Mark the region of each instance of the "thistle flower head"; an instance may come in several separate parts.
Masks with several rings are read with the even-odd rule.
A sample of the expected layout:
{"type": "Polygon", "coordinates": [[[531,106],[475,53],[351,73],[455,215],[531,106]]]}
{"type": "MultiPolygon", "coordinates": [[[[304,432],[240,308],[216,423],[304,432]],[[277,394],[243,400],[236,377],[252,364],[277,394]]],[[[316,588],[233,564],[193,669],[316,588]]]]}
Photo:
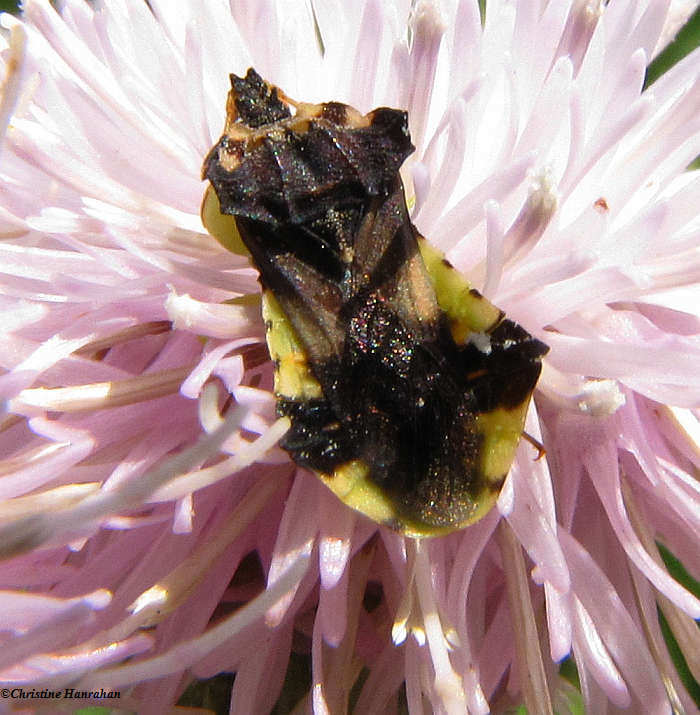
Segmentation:
{"type": "Polygon", "coordinates": [[[644,90],[645,67],[668,36],[669,3],[640,0],[614,2],[488,2],[482,22],[477,1],[187,2],[107,0],[97,6],[66,0],[58,13],[46,0],[27,0],[21,20],[2,14],[0,235],[1,391],[6,406],[0,436],[0,600],[8,639],[0,657],[0,682],[30,688],[121,691],[120,707],[162,713],[193,679],[235,671],[231,712],[269,712],[281,692],[291,653],[307,653],[312,668],[306,704],[317,712],[344,712],[352,692],[357,712],[384,711],[404,699],[410,712],[482,713],[525,702],[530,712],[551,712],[568,690],[555,665],[570,654],[577,665],[586,710],[603,713],[608,704],[650,714],[695,709],[668,656],[656,612],[660,608],[697,679],[699,600],[668,573],[659,548],[671,552],[698,577],[700,356],[699,287],[700,177],[686,167],[700,152],[697,50],[644,90]],[[551,347],[525,428],[547,451],[535,462],[532,447],[523,441],[495,509],[478,523],[450,536],[415,542],[392,533],[343,506],[313,475],[295,467],[277,443],[289,424],[277,419],[256,274],[245,256],[221,247],[202,228],[200,164],[224,125],[228,72],[243,73],[249,65],[298,101],[343,101],[365,112],[379,105],[406,108],[416,151],[402,168],[415,224],[491,301],[551,347]]]}

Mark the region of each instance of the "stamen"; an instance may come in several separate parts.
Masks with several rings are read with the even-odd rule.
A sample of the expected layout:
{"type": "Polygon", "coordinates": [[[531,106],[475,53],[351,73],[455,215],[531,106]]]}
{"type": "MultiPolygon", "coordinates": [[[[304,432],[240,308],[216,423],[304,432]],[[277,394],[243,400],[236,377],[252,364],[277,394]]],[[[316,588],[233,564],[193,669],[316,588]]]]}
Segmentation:
{"type": "Polygon", "coordinates": [[[485,263],[485,269],[486,273],[483,284],[483,294],[488,297],[494,295],[501,281],[504,264],[504,230],[501,218],[501,209],[499,203],[490,199],[485,206],[487,238],[487,255],[485,263]]]}
{"type": "Polygon", "coordinates": [[[189,365],[118,381],[112,381],[58,388],[29,388],[21,391],[10,403],[9,410],[22,413],[26,408],[31,407],[58,412],[76,412],[111,408],[144,402],[168,395],[177,393],[182,382],[191,371],[193,366],[189,365]]]}
{"type": "Polygon", "coordinates": [[[219,412],[218,405],[218,401],[219,391],[213,382],[208,382],[202,389],[198,405],[199,420],[205,432],[210,433],[219,427],[223,422],[223,418],[219,412]]]}
{"type": "Polygon", "coordinates": [[[420,0],[416,3],[413,2],[409,19],[409,40],[412,71],[410,80],[404,90],[406,94],[406,106],[412,113],[412,138],[418,147],[422,145],[429,117],[425,111],[418,110],[419,107],[430,106],[430,100],[434,87],[436,60],[446,28],[437,3],[426,0],[420,0]]]}
{"type": "Polygon", "coordinates": [[[435,690],[439,695],[447,713],[461,714],[467,712],[467,707],[462,678],[454,669],[448,655],[450,648],[449,641],[439,615],[432,584],[431,565],[427,543],[418,539],[413,542],[416,553],[415,566],[415,584],[431,658],[435,673],[435,690]]]}
{"type": "Polygon", "coordinates": [[[128,609],[135,615],[139,615],[142,626],[154,625],[179,606],[208,573],[212,564],[242,533],[262,510],[269,499],[283,484],[283,480],[261,479],[246,495],[230,516],[226,524],[220,526],[213,541],[206,541],[164,578],[141,594],[128,609]]]}
{"type": "Polygon", "coordinates": [[[588,0],[584,5],[582,13],[589,21],[592,25],[596,24],[602,15],[605,7],[605,2],[602,0],[588,0]]]}
{"type": "Polygon", "coordinates": [[[0,476],[4,476],[15,472],[19,469],[24,469],[31,466],[34,466],[53,457],[55,453],[71,445],[67,442],[57,442],[53,443],[45,444],[15,454],[7,459],[0,461],[0,476]]]}
{"type": "MultiPolygon", "coordinates": [[[[689,669],[696,680],[700,680],[700,632],[694,619],[676,606],[667,596],[652,584],[649,584],[655,594],[656,600],[664,615],[682,651],[689,669]]],[[[634,530],[648,554],[662,569],[666,568],[653,536],[634,497],[627,480],[623,476],[620,483],[627,512],[634,530]]],[[[646,622],[644,633],[657,666],[662,676],[671,704],[679,699],[669,674],[664,672],[663,662],[650,639],[646,622]]],[[[643,609],[639,607],[638,612],[643,615],[643,609]]],[[[634,569],[629,569],[634,577],[634,569]]]]}
{"type": "Polygon", "coordinates": [[[253,442],[240,447],[234,455],[212,466],[208,467],[176,477],[154,492],[147,501],[167,501],[181,498],[186,495],[210,485],[243,469],[259,459],[270,449],[275,446],[288,430],[291,424],[288,416],[278,419],[266,432],[253,442]]]}
{"type": "Polygon", "coordinates": [[[531,601],[529,586],[522,549],[514,533],[506,520],[502,519],[498,528],[498,537],[511,615],[519,677],[525,705],[528,712],[540,715],[553,715],[552,706],[544,668],[538,633],[531,601]]]}
{"type": "Polygon", "coordinates": [[[438,609],[433,590],[431,564],[426,543],[418,539],[407,541],[406,548],[410,566],[410,577],[399,611],[401,615],[397,616],[392,634],[395,643],[399,643],[399,637],[405,638],[409,630],[420,647],[428,646],[435,673],[434,687],[447,713],[456,713],[468,712],[462,677],[454,670],[448,654],[454,645],[459,645],[459,639],[454,628],[444,626],[438,609]],[[414,612],[413,604],[418,607],[414,612]]]}
{"type": "MultiPolygon", "coordinates": [[[[9,54],[6,61],[7,71],[0,90],[0,152],[4,143],[4,139],[11,119],[19,99],[22,85],[22,72],[25,56],[27,38],[25,29],[19,22],[13,21],[10,28],[9,54]]],[[[8,15],[5,15],[3,24],[6,26],[8,15]]]]}
{"type": "Polygon", "coordinates": [[[265,612],[272,608],[292,588],[302,579],[309,566],[309,556],[303,555],[298,558],[280,577],[277,581],[255,598],[217,625],[209,629],[199,636],[179,643],[161,655],[111,668],[106,668],[87,675],[75,684],[76,689],[114,688],[179,672],[200,660],[214,649],[230,640],[247,627],[262,621],[265,612]]]}
{"type": "Polygon", "coordinates": [[[559,201],[559,195],[551,171],[545,167],[531,176],[531,181],[528,191],[528,196],[519,214],[509,229],[504,240],[504,257],[506,265],[511,265],[532,249],[544,232],[557,209],[559,201]]]}
{"type": "MultiPolygon", "coordinates": [[[[403,644],[409,633],[413,631],[412,621],[413,617],[414,589],[415,573],[415,549],[410,548],[412,542],[406,539],[406,555],[407,561],[406,566],[407,582],[403,590],[403,594],[398,606],[392,627],[392,640],[396,646],[403,644]]],[[[424,633],[419,635],[416,639],[421,645],[424,643],[424,633]]]]}
{"type": "Polygon", "coordinates": [[[602,417],[612,415],[625,404],[625,395],[620,389],[617,381],[609,379],[590,379],[560,372],[547,361],[543,361],[541,378],[537,388],[558,407],[574,412],[584,413],[593,417],[602,417]]]}
{"type": "Polygon", "coordinates": [[[659,419],[659,424],[664,435],[673,445],[691,461],[697,464],[700,460],[700,422],[690,409],[685,408],[671,407],[663,405],[656,405],[655,412],[659,419]]]}
{"type": "MultiPolygon", "coordinates": [[[[668,661],[662,656],[661,648],[665,646],[654,637],[654,626],[651,622],[641,593],[642,585],[639,581],[643,578],[628,560],[627,563],[633,588],[633,593],[644,636],[652,658],[658,670],[671,707],[674,714],[681,715],[684,710],[670,672],[666,666],[668,661]]],[[[656,608],[652,616],[656,619],[656,608]]]]}
{"type": "Polygon", "coordinates": [[[67,507],[98,491],[100,486],[98,482],[68,484],[25,496],[10,499],[0,502],[0,521],[14,520],[67,507]]]}
{"type": "Polygon", "coordinates": [[[21,422],[25,420],[24,416],[9,414],[5,414],[0,420],[0,432],[8,430],[12,427],[21,422]]]}
{"type": "Polygon", "coordinates": [[[170,330],[172,326],[170,321],[162,320],[160,321],[151,321],[131,326],[112,335],[91,342],[75,351],[76,355],[92,355],[111,348],[115,346],[144,336],[161,334],[170,330]]]}
{"type": "Polygon", "coordinates": [[[166,460],[159,466],[137,479],[125,480],[111,490],[103,490],[89,495],[72,506],[46,514],[42,513],[23,518],[0,528],[0,559],[27,552],[48,542],[56,543],[63,539],[70,538],[79,532],[92,529],[95,523],[120,511],[138,508],[164,483],[202,463],[218,451],[225,440],[239,427],[244,415],[244,409],[233,410],[222,426],[213,433],[200,440],[197,444],[166,460]]]}

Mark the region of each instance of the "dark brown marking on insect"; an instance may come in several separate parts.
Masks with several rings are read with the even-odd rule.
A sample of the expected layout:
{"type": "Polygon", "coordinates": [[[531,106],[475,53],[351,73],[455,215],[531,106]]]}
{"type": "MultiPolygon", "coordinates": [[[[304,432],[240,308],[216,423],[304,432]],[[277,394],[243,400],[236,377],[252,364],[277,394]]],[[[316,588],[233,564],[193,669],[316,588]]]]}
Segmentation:
{"type": "Polygon", "coordinates": [[[338,102],[328,102],[323,104],[321,116],[324,119],[332,123],[339,125],[345,125],[347,114],[347,106],[338,102]]]}
{"type": "Polygon", "coordinates": [[[436,528],[450,528],[468,521],[484,487],[481,461],[484,439],[477,426],[478,414],[523,404],[534,388],[547,347],[510,320],[500,320],[489,330],[490,350],[487,355],[472,344],[456,345],[446,315],[441,311],[418,248],[418,233],[410,221],[398,169],[413,150],[405,112],[381,107],[364,116],[337,103],[326,103],[317,118],[311,110],[297,123],[275,90],[250,69],[244,79],[233,77],[226,132],[205,160],[204,173],[213,185],[223,213],[233,215],[265,289],[271,291],[301,343],[309,369],[321,387],[322,397],[302,400],[278,394],[277,413],[291,417],[291,427],[281,442],[298,464],[329,476],[344,463],[357,460],[368,466],[368,480],[381,489],[398,514],[391,527],[401,531],[403,523],[418,522],[436,528]],[[232,136],[239,142],[240,160],[227,162],[232,136]]]}
{"type": "Polygon", "coordinates": [[[454,269],[454,267],[453,265],[447,258],[443,257],[442,260],[442,264],[446,267],[450,269],[454,269]]]}
{"type": "Polygon", "coordinates": [[[486,373],[470,382],[469,388],[473,393],[480,412],[487,412],[500,407],[507,409],[517,406],[530,394],[541,370],[540,359],[546,349],[543,343],[530,335],[520,326],[510,320],[504,319],[489,333],[491,350],[487,355],[471,344],[466,345],[461,352],[462,359],[471,372],[482,370],[486,373]]]}
{"type": "Polygon", "coordinates": [[[505,481],[507,475],[503,475],[503,476],[495,480],[492,479],[488,481],[488,487],[493,493],[499,492],[502,488],[505,481]]]}
{"type": "Polygon", "coordinates": [[[499,310],[499,314],[491,326],[486,331],[490,336],[496,328],[501,325],[501,324],[505,318],[505,313],[501,310],[499,310]]]}
{"type": "Polygon", "coordinates": [[[251,128],[257,128],[265,125],[272,124],[290,116],[289,108],[278,96],[277,88],[264,81],[254,69],[250,67],[244,79],[231,74],[230,79],[238,118],[242,123],[251,128]]]}

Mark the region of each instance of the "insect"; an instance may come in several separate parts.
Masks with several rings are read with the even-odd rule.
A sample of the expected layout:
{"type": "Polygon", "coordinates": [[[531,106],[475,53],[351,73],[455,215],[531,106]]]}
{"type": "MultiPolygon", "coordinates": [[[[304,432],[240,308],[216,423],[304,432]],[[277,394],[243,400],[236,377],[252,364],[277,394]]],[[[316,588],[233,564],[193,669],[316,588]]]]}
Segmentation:
{"type": "Polygon", "coordinates": [[[250,68],[244,78],[232,75],[224,133],[204,160],[203,177],[210,181],[201,212],[207,229],[230,250],[239,250],[241,240],[260,274],[268,347],[275,364],[275,387],[278,414],[289,416],[292,425],[281,443],[298,465],[311,469],[345,503],[378,522],[410,536],[430,536],[454,531],[482,517],[494,503],[512,463],[546,347],[478,293],[416,230],[409,218],[399,167],[413,150],[406,112],[382,107],[365,114],[337,101],[318,104],[294,103],[250,68]]]}

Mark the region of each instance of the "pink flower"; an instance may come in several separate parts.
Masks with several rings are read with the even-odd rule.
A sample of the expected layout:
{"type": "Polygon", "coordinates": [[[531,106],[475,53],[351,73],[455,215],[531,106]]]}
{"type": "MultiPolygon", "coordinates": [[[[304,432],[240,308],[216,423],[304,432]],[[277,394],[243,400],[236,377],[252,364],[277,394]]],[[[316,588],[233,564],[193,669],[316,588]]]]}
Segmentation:
{"type": "Polygon", "coordinates": [[[1,392],[7,404],[0,440],[0,546],[1,682],[12,688],[120,692],[119,707],[158,714],[173,705],[190,680],[235,671],[231,712],[266,713],[279,697],[291,651],[311,653],[312,677],[305,704],[316,712],[342,713],[355,686],[357,713],[391,711],[403,697],[410,712],[482,713],[525,702],[530,712],[546,713],[569,692],[555,664],[572,654],[587,711],[671,712],[672,706],[695,709],[668,656],[655,610],[660,607],[697,678],[699,601],[668,574],[656,544],[663,544],[698,578],[700,399],[700,252],[700,175],[684,169],[700,152],[698,50],[642,92],[645,68],[665,25],[669,2],[488,2],[483,26],[475,0],[366,2],[253,0],[233,3],[107,0],[97,9],[79,0],[65,0],[60,15],[45,1],[27,0],[22,21],[3,14],[0,185],[1,392]],[[364,112],[380,104],[408,109],[415,152],[404,167],[415,223],[496,305],[551,347],[526,426],[546,446],[546,458],[534,462],[532,447],[523,442],[495,510],[462,532],[426,541],[407,540],[353,513],[275,445],[286,426],[276,419],[255,272],[244,257],[224,251],[200,224],[201,161],[222,130],[229,72],[243,73],[250,65],[296,100],[348,102],[364,112]]]}

